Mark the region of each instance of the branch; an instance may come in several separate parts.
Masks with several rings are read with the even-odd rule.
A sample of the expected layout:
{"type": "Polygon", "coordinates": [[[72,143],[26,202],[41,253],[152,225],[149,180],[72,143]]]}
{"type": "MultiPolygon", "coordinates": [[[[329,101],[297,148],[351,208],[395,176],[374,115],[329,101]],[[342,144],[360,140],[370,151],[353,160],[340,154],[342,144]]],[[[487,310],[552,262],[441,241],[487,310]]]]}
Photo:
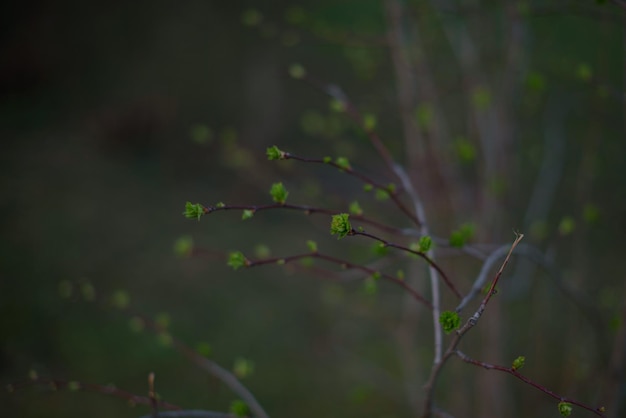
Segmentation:
{"type": "Polygon", "coordinates": [[[472,359],[461,351],[455,349],[454,354],[467,363],[482,367],[488,370],[495,370],[507,373],[535,388],[547,394],[560,402],[567,402],[592,412],[601,417],[605,417],[604,411],[606,409],[603,407],[594,408],[572,399],[559,395],[545,387],[533,381],[529,378],[521,374],[515,368],[495,365],[472,359]]]}
{"type": "Polygon", "coordinates": [[[418,292],[412,288],[404,281],[393,276],[362,265],[355,264],[332,256],[323,254],[315,251],[309,253],[294,255],[282,258],[277,257],[260,260],[252,260],[246,259],[245,267],[253,267],[271,264],[285,264],[308,257],[320,259],[334,263],[346,269],[354,269],[364,272],[373,277],[379,277],[391,282],[401,287],[405,290],[416,300],[432,310],[432,304],[428,301],[418,292]]]}

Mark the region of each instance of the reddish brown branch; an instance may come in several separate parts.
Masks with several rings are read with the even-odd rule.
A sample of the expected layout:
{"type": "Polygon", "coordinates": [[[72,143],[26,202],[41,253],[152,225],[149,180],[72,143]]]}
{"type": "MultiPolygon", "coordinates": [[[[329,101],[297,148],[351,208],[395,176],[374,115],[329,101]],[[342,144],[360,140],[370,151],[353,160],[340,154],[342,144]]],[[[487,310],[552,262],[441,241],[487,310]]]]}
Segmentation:
{"type": "Polygon", "coordinates": [[[605,417],[604,411],[605,407],[599,407],[595,408],[570,398],[559,395],[551,390],[535,382],[529,378],[521,374],[516,370],[511,367],[506,367],[483,362],[471,358],[459,350],[453,350],[455,355],[465,362],[471,364],[490,370],[495,370],[510,374],[518,379],[535,388],[545,393],[560,402],[567,402],[587,410],[601,417],[605,417]]]}
{"type": "Polygon", "coordinates": [[[328,255],[322,254],[318,252],[309,252],[311,253],[299,254],[281,258],[277,257],[259,260],[248,260],[246,267],[253,267],[271,264],[284,264],[305,258],[315,258],[324,260],[338,265],[346,269],[355,269],[366,273],[370,276],[374,277],[378,276],[399,286],[409,293],[413,298],[430,309],[432,309],[432,304],[427,300],[418,292],[409,286],[405,281],[393,276],[376,270],[369,267],[353,263],[328,255]]]}

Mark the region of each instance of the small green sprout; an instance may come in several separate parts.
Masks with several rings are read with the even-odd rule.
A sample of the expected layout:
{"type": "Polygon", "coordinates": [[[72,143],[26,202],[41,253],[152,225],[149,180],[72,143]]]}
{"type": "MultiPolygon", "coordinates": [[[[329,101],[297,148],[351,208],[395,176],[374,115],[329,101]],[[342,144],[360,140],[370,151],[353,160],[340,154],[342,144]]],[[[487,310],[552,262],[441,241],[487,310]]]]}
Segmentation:
{"type": "Polygon", "coordinates": [[[563,401],[558,404],[558,408],[559,412],[562,416],[566,417],[570,416],[572,411],[572,407],[571,403],[565,402],[563,401]]]}
{"type": "Polygon", "coordinates": [[[306,70],[302,65],[298,64],[292,64],[289,68],[289,75],[295,79],[303,79],[306,75],[306,70]]]}
{"type": "Polygon", "coordinates": [[[283,185],[282,182],[278,182],[273,184],[270,190],[270,195],[271,195],[274,202],[281,204],[285,204],[287,198],[289,193],[287,191],[283,185]]]}
{"type": "Polygon", "coordinates": [[[192,204],[191,202],[187,201],[185,206],[185,210],[183,213],[184,216],[189,219],[196,219],[199,221],[202,215],[204,215],[204,208],[201,204],[197,203],[198,204],[192,204]]]}
{"type": "Polygon", "coordinates": [[[311,240],[308,240],[306,243],[308,248],[311,252],[315,253],[318,251],[318,247],[316,242],[311,240]]]}
{"type": "Polygon", "coordinates": [[[336,158],[335,162],[341,169],[346,170],[351,170],[351,166],[348,159],[345,157],[339,157],[337,158],[336,158]]]}
{"type": "Polygon", "coordinates": [[[512,365],[512,369],[515,371],[520,369],[524,366],[525,362],[525,357],[523,356],[519,356],[513,361],[512,365]]]}
{"type": "Polygon", "coordinates": [[[333,215],[331,222],[331,230],[330,228],[331,235],[337,235],[339,239],[343,238],[348,235],[352,232],[352,227],[349,220],[349,214],[345,213],[340,213],[342,214],[333,215]]]}
{"type": "Polygon", "coordinates": [[[358,202],[359,201],[354,201],[350,204],[349,208],[350,212],[355,215],[357,215],[359,216],[363,214],[363,211],[360,206],[358,202]]]}
{"type": "Polygon", "coordinates": [[[423,253],[427,252],[431,249],[432,245],[432,238],[429,236],[425,235],[420,238],[419,243],[419,251],[423,253]]]}
{"type": "Polygon", "coordinates": [[[451,311],[445,311],[440,314],[439,321],[442,326],[445,333],[448,334],[459,327],[460,323],[460,318],[458,313],[451,311]]]}
{"type": "Polygon", "coordinates": [[[249,410],[248,406],[244,401],[240,400],[236,400],[231,403],[231,404],[229,409],[231,413],[232,414],[238,417],[243,417],[249,415],[249,410]]]}
{"type": "Polygon", "coordinates": [[[278,259],[277,261],[276,259],[276,264],[279,265],[284,265],[286,264],[286,260],[284,259],[278,259]]]}
{"type": "Polygon", "coordinates": [[[369,192],[373,190],[373,185],[369,184],[365,184],[363,187],[363,189],[365,192],[369,192]]]}
{"type": "Polygon", "coordinates": [[[396,191],[396,185],[393,183],[389,183],[386,188],[386,189],[390,194],[394,194],[396,191]]]}
{"type": "Polygon", "coordinates": [[[328,164],[332,162],[332,157],[328,156],[326,156],[323,158],[323,162],[326,164],[328,164]]]}
{"type": "Polygon", "coordinates": [[[242,213],[242,220],[246,220],[252,218],[254,215],[254,210],[245,209],[242,213]]]}
{"type": "Polygon", "coordinates": [[[280,150],[277,146],[273,145],[275,146],[269,147],[266,150],[266,154],[268,158],[268,160],[278,160],[285,159],[286,155],[284,151],[280,150]]]}
{"type": "Polygon", "coordinates": [[[217,208],[224,208],[226,206],[224,202],[219,202],[214,206],[217,208]]]}
{"type": "Polygon", "coordinates": [[[267,258],[271,255],[271,251],[269,247],[267,245],[263,244],[259,244],[255,246],[254,253],[256,258],[267,258]]]}
{"type": "Polygon", "coordinates": [[[235,251],[237,252],[231,252],[228,260],[227,265],[231,267],[235,270],[236,270],[242,267],[247,267],[249,264],[249,262],[244,255],[239,251],[235,251]]]}
{"type": "Polygon", "coordinates": [[[405,278],[405,274],[403,270],[399,269],[396,274],[397,278],[400,280],[404,280],[405,278]]]}

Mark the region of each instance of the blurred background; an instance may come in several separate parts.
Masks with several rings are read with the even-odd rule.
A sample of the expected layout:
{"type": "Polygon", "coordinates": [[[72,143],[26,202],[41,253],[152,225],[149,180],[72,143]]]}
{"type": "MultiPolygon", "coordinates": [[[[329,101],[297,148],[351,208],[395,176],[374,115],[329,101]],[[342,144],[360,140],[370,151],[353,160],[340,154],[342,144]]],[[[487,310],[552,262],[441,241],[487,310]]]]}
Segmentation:
{"type": "MultiPolygon", "coordinates": [[[[413,287],[430,297],[426,264],[390,251],[385,255],[362,237],[338,241],[328,233],[329,216],[285,211],[264,211],[243,222],[239,211],[215,212],[198,222],[183,218],[184,203],[268,204],[270,184],[281,180],[290,192],[289,202],[346,211],[356,199],[368,217],[399,228],[415,228],[389,201],[378,200],[357,180],[326,166],[265,159],[265,149],[271,145],[310,158],[346,156],[353,166],[381,182],[397,182],[359,124],[340,111],[324,90],[343,91],[412,177],[423,202],[440,265],[463,293],[469,291],[485,257],[523,231],[525,244],[537,247],[548,271],[523,258],[512,260],[481,323],[463,341],[460,348],[475,359],[507,366],[519,355],[526,356],[525,375],[556,392],[594,406],[606,405],[611,417],[626,416],[626,300],[624,246],[626,227],[626,116],[624,103],[626,12],[622,1],[375,1],[371,0],[78,2],[33,0],[6,4],[0,20],[1,251],[0,266],[0,374],[3,385],[24,381],[34,372],[43,377],[108,385],[146,397],[148,372],[156,373],[156,389],[162,399],[188,409],[227,411],[237,396],[149,331],[139,332],[134,321],[110,303],[128,298],[133,310],[167,325],[170,333],[239,375],[272,417],[363,416],[392,417],[419,416],[433,355],[432,315],[395,286],[326,264],[270,266],[232,272],[226,265],[227,253],[238,249],[253,259],[307,252],[306,240],[315,240],[324,252],[394,274],[401,269],[413,287]],[[454,232],[460,233],[472,256],[447,244],[454,232]]],[[[452,360],[446,366],[436,390],[435,404],[454,417],[558,416],[555,399],[509,376],[452,360]]],[[[23,417],[142,416],[151,410],[101,393],[61,390],[35,384],[0,396],[2,415],[23,417]]],[[[444,286],[442,307],[452,311],[459,301],[444,286]]],[[[415,238],[380,234],[406,246],[415,238]]],[[[466,319],[476,308],[476,302],[461,314],[466,319]]],[[[593,416],[577,409],[574,416],[593,416]]]]}

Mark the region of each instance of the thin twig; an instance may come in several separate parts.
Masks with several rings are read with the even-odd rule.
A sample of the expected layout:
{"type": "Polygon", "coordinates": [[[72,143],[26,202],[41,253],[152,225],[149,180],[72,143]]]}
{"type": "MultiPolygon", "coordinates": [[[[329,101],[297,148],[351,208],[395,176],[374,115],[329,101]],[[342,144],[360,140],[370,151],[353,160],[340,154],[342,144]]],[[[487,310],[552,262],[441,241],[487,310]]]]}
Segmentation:
{"type": "Polygon", "coordinates": [[[281,258],[276,257],[258,260],[247,260],[246,267],[253,267],[272,264],[285,264],[305,258],[315,258],[324,260],[338,265],[346,269],[355,269],[366,273],[372,277],[379,277],[391,282],[399,286],[409,293],[413,298],[430,309],[432,309],[432,304],[427,300],[418,292],[409,286],[405,281],[391,275],[379,271],[366,266],[356,264],[328,255],[317,252],[311,252],[309,253],[299,254],[281,258]]]}
{"type": "Polygon", "coordinates": [[[520,373],[515,368],[495,365],[472,359],[462,352],[458,350],[454,350],[454,354],[462,360],[467,363],[482,367],[488,370],[495,370],[507,373],[513,376],[531,386],[547,394],[560,402],[567,402],[587,410],[601,417],[605,417],[604,411],[604,407],[595,408],[564,396],[559,395],[547,388],[533,381],[520,373]]]}

